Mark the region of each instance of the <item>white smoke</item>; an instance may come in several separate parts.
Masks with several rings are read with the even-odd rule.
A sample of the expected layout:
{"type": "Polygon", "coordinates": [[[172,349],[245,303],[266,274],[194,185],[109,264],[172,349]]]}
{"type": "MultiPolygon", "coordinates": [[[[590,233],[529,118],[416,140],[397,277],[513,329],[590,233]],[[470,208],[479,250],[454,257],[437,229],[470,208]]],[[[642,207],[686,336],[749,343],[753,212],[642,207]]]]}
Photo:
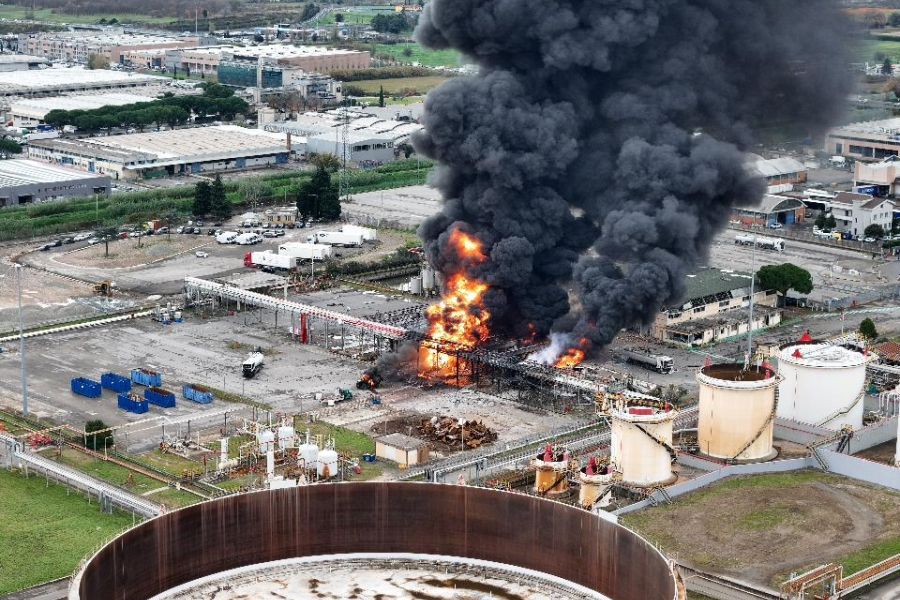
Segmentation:
{"type": "Polygon", "coordinates": [[[567,351],[571,345],[571,335],[563,332],[552,332],[550,335],[550,344],[540,350],[529,355],[526,360],[547,366],[554,365],[562,354],[567,351]]]}

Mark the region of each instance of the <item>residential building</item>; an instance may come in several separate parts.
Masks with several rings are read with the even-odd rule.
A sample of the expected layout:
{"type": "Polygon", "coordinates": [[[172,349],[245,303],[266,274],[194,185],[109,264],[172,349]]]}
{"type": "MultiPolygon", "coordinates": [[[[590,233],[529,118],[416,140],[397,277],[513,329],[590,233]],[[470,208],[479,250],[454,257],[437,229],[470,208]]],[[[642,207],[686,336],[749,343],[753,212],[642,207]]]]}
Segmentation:
{"type": "Polygon", "coordinates": [[[785,225],[790,225],[801,222],[805,218],[807,207],[801,200],[785,196],[769,194],[764,196],[759,206],[755,207],[741,207],[734,210],[735,217],[744,225],[756,225],[768,227],[778,224],[785,225]]]}
{"type": "MultiPolygon", "coordinates": [[[[710,268],[706,268],[687,276],[686,290],[681,299],[673,303],[658,315],[650,328],[651,335],[662,341],[691,347],[700,346],[744,334],[748,332],[751,279],[750,274],[710,268]]],[[[781,313],[777,307],[777,291],[760,289],[758,281],[754,292],[753,330],[775,326],[781,322],[781,313]]]]}
{"type": "Polygon", "coordinates": [[[272,226],[288,226],[292,227],[296,224],[298,216],[298,210],[295,204],[294,206],[280,207],[266,210],[264,214],[265,222],[272,226]]]}
{"type": "Polygon", "coordinates": [[[26,147],[29,157],[97,173],[108,174],[116,179],[129,180],[242,169],[288,163],[290,152],[285,135],[228,125],[179,129],[156,132],[77,139],[56,139],[31,142],[26,147]]]}
{"type": "Polygon", "coordinates": [[[110,176],[91,175],[60,167],[25,159],[13,160],[0,160],[0,207],[5,207],[51,201],[73,197],[88,197],[96,195],[108,195],[110,187],[110,176]]]}
{"type": "Polygon", "coordinates": [[[200,46],[201,38],[197,36],[173,36],[139,33],[126,33],[121,30],[97,31],[72,31],[23,34],[19,36],[19,51],[53,60],[86,64],[91,55],[101,55],[111,63],[120,63],[124,52],[136,50],[169,49],[200,46]]]}
{"type": "Polygon", "coordinates": [[[864,194],[848,192],[839,192],[831,202],[831,213],[837,222],[838,230],[856,237],[862,237],[867,227],[874,224],[880,225],[886,231],[891,231],[893,219],[894,202],[885,198],[879,198],[864,194]]]}
{"type": "Polygon", "coordinates": [[[831,155],[842,156],[865,162],[873,162],[892,156],[897,156],[900,151],[900,118],[892,118],[883,120],[854,123],[833,129],[826,136],[825,151],[831,155]]]}

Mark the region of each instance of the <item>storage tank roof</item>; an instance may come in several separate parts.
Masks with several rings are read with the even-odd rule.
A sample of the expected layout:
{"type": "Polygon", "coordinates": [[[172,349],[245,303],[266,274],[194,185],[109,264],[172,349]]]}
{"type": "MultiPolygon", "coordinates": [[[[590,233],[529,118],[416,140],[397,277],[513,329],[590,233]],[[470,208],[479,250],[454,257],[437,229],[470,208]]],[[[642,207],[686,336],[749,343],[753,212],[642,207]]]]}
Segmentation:
{"type": "Polygon", "coordinates": [[[779,355],[779,360],[793,364],[817,368],[849,368],[864,365],[869,359],[861,353],[844,347],[827,343],[814,343],[806,344],[791,345],[782,349],[779,355]]]}
{"type": "Polygon", "coordinates": [[[705,366],[697,373],[697,381],[703,384],[719,388],[738,390],[757,390],[771,387],[780,382],[780,378],[769,365],[745,369],[742,364],[732,363],[724,363],[705,366]]]}

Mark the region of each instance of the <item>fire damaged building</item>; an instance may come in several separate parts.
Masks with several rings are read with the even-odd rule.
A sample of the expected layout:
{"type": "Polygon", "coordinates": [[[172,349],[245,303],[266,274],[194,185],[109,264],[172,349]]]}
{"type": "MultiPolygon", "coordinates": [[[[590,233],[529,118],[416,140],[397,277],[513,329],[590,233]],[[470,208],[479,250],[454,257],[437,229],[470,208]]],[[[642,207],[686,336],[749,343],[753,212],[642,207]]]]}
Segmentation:
{"type": "MultiPolygon", "coordinates": [[[[707,268],[687,276],[686,292],[680,300],[671,304],[667,309],[659,313],[650,328],[652,336],[662,341],[688,346],[700,346],[719,341],[746,333],[748,329],[751,288],[750,274],[707,268]]],[[[760,289],[758,279],[754,292],[753,331],[778,325],[781,321],[781,313],[777,307],[777,291],[760,289]]]]}

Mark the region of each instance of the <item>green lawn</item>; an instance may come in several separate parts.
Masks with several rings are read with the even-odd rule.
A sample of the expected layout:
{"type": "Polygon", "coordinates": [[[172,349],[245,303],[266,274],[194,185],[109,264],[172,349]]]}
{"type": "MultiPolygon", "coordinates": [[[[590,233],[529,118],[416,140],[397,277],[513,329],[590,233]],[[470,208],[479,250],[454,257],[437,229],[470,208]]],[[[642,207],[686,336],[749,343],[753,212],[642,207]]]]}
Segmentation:
{"type": "Polygon", "coordinates": [[[459,52],[453,49],[431,50],[414,42],[406,44],[378,44],[374,53],[389,55],[394,59],[405,64],[412,64],[416,63],[422,66],[433,67],[459,67],[461,63],[461,56],[459,52]]]}
{"type": "Polygon", "coordinates": [[[844,569],[844,576],[850,575],[900,553],[900,537],[895,537],[865,548],[849,555],[841,561],[844,569]]]}
{"type": "Polygon", "coordinates": [[[150,500],[164,506],[168,509],[172,510],[198,503],[203,499],[200,497],[185,491],[170,488],[145,496],[150,500]]]}
{"type": "Polygon", "coordinates": [[[365,80],[353,82],[349,82],[345,85],[360,88],[367,94],[377,96],[382,86],[386,94],[393,94],[412,91],[417,95],[421,95],[426,93],[432,89],[445,82],[448,78],[439,76],[428,76],[426,77],[418,77],[400,78],[377,80],[365,80]]]}
{"type": "Polygon", "coordinates": [[[0,538],[3,542],[0,546],[0,595],[70,575],[78,565],[81,559],[111,537],[132,525],[132,515],[120,512],[109,515],[103,514],[96,503],[90,505],[84,497],[69,491],[64,487],[52,483],[48,486],[45,479],[38,477],[27,478],[0,468],[0,538]]]}
{"type": "Polygon", "coordinates": [[[386,6],[366,6],[342,7],[328,14],[323,18],[317,21],[319,25],[329,25],[337,23],[335,19],[336,14],[342,14],[344,17],[344,23],[352,25],[361,24],[367,24],[371,23],[373,17],[379,14],[392,14],[394,11],[392,6],[384,5],[386,6]]]}
{"type": "Polygon", "coordinates": [[[891,40],[865,39],[858,43],[855,49],[854,56],[856,61],[861,62],[867,62],[871,63],[876,62],[875,58],[876,54],[883,54],[889,57],[896,63],[900,62],[900,40],[891,40]]]}
{"type": "Polygon", "coordinates": [[[70,448],[65,448],[60,457],[56,457],[55,451],[51,450],[43,455],[54,460],[77,469],[89,475],[129,490],[139,495],[167,484],[135,472],[111,462],[95,458],[70,448]]]}
{"type": "Polygon", "coordinates": [[[365,434],[341,427],[322,422],[318,422],[310,424],[304,422],[303,417],[296,417],[295,422],[295,428],[301,439],[305,439],[305,433],[308,428],[313,441],[316,436],[321,436],[321,443],[324,444],[326,439],[334,438],[337,452],[347,452],[358,458],[363,454],[375,452],[375,442],[373,438],[365,434]]]}
{"type": "Polygon", "coordinates": [[[202,473],[203,469],[202,463],[180,456],[171,452],[162,452],[158,448],[148,453],[137,457],[138,461],[156,468],[176,477],[181,477],[185,471],[191,472],[202,473]]]}
{"type": "MultiPolygon", "coordinates": [[[[121,23],[132,23],[165,24],[174,20],[166,17],[156,17],[147,15],[129,14],[100,14],[78,15],[55,13],[50,9],[39,9],[33,12],[33,20],[55,23],[82,23],[93,24],[102,18],[108,20],[115,18],[121,23]]],[[[0,4],[0,18],[11,19],[27,19],[29,11],[26,7],[11,5],[0,4]]]]}

